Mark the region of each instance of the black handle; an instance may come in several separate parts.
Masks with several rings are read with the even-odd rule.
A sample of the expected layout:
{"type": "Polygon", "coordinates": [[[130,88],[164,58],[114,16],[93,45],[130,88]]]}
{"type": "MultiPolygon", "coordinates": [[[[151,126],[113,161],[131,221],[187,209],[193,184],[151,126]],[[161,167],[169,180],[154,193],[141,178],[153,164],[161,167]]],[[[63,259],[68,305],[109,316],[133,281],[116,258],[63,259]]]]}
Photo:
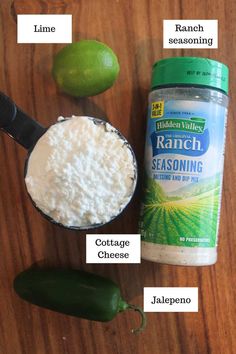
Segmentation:
{"type": "Polygon", "coordinates": [[[39,123],[20,110],[16,105],[9,97],[4,94],[0,92],[0,129],[2,130],[15,140],[21,145],[27,149],[29,149],[33,147],[41,136],[44,134],[47,129],[39,124],[39,123]]]}

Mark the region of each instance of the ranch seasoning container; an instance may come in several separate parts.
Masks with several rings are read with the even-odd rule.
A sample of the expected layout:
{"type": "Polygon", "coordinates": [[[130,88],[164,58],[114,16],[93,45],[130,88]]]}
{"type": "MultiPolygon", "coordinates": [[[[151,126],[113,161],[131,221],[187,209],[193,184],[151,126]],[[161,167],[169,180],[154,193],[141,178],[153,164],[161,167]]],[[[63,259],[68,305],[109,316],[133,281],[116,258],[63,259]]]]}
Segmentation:
{"type": "Polygon", "coordinates": [[[158,61],[153,65],[152,80],[152,90],[149,96],[149,103],[145,155],[145,183],[141,211],[140,229],[142,240],[142,258],[156,262],[180,265],[196,265],[200,266],[214,264],[217,259],[217,238],[219,223],[223,171],[225,134],[228,100],[228,70],[227,66],[219,62],[205,58],[193,57],[175,57],[158,61]]]}

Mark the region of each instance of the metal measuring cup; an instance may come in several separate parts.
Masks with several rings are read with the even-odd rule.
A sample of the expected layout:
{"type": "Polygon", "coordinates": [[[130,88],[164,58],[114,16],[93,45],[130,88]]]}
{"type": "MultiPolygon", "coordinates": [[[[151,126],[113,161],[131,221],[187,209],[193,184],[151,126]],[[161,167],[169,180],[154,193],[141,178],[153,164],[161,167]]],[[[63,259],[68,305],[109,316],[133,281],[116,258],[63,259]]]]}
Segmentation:
{"type": "MultiPolygon", "coordinates": [[[[0,93],[0,129],[12,138],[18,143],[25,148],[28,152],[25,162],[24,171],[24,177],[26,177],[29,157],[40,137],[49,129],[42,126],[42,125],[22,111],[9,97],[2,93],[0,93]]],[[[124,143],[131,152],[133,159],[134,172],[133,187],[130,197],[126,205],[125,205],[119,210],[118,214],[111,217],[109,221],[102,223],[94,224],[83,226],[67,226],[56,221],[48,215],[43,212],[36,204],[27,191],[27,193],[34,207],[39,211],[41,215],[54,224],[72,230],[87,230],[97,228],[109,223],[121,214],[130,202],[134,194],[137,182],[137,163],[135,155],[131,146],[123,135],[118,130],[114,128],[114,132],[124,143]]],[[[93,120],[94,124],[99,124],[104,125],[104,129],[106,129],[106,121],[96,118],[89,117],[87,118],[93,120]]],[[[60,121],[54,124],[63,124],[66,120],[60,121]]]]}

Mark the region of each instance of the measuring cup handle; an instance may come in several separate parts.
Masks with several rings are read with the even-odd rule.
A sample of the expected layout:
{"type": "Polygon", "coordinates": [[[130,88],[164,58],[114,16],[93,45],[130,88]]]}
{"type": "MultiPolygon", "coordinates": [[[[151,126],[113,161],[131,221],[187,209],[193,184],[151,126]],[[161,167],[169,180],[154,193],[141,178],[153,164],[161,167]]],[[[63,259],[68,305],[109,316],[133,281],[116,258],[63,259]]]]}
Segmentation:
{"type": "Polygon", "coordinates": [[[26,149],[29,149],[33,147],[41,136],[44,134],[47,129],[41,125],[18,108],[14,102],[6,95],[0,92],[0,129],[10,136],[26,149]]]}

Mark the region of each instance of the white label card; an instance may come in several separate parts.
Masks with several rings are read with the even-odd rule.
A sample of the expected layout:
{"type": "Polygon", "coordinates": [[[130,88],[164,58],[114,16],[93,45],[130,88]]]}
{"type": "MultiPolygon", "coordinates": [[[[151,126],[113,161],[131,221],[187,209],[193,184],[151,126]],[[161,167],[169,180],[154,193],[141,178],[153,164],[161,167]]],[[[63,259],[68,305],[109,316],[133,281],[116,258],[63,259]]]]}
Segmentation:
{"type": "Polygon", "coordinates": [[[141,239],[140,234],[86,234],[86,263],[140,263],[141,253],[141,239]]]}
{"type": "Polygon", "coordinates": [[[17,43],[72,43],[72,15],[55,15],[32,15],[29,14],[25,15],[17,15],[17,43]]]}
{"type": "Polygon", "coordinates": [[[144,287],[144,311],[147,312],[198,312],[198,287],[144,287]]]}
{"type": "Polygon", "coordinates": [[[199,48],[206,48],[210,49],[214,48],[218,48],[218,20],[163,20],[163,48],[167,49],[170,48],[188,48],[192,49],[199,48]]]}

